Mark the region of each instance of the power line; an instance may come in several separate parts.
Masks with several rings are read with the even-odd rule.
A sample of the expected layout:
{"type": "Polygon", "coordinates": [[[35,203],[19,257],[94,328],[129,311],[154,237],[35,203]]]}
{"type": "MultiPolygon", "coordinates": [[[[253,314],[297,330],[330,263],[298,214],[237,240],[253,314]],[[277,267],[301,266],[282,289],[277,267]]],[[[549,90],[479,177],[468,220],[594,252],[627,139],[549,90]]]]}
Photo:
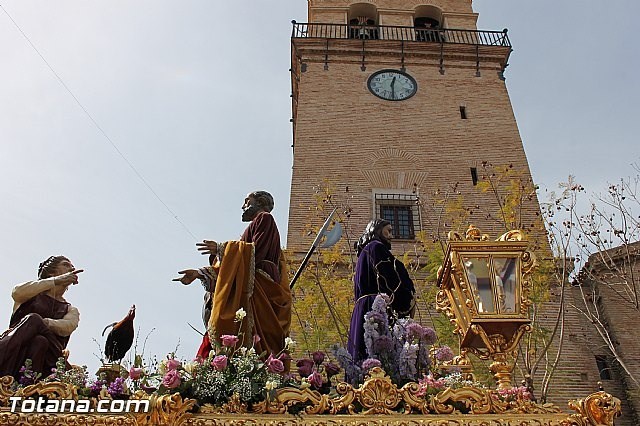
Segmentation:
{"type": "Polygon", "coordinates": [[[60,83],[99,131],[140,180],[164,207],[170,214],[184,229],[194,240],[198,240],[190,230],[179,218],[174,212],[162,199],[130,161],[126,157],[79,100],[36,47],[4,7],[0,3],[0,7],[32,48],[42,60],[60,83]]]}

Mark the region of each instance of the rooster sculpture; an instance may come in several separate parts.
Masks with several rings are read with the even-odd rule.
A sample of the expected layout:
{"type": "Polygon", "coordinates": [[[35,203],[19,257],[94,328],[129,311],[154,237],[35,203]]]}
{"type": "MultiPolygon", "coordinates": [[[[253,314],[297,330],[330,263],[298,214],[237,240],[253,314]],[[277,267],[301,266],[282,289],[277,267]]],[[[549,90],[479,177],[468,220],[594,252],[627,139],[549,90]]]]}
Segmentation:
{"type": "Polygon", "coordinates": [[[135,305],[133,305],[124,319],[106,326],[102,333],[103,337],[107,329],[112,326],[112,328],[107,337],[104,354],[109,362],[113,363],[121,361],[133,344],[134,338],[134,328],[133,323],[135,316],[135,305]]]}

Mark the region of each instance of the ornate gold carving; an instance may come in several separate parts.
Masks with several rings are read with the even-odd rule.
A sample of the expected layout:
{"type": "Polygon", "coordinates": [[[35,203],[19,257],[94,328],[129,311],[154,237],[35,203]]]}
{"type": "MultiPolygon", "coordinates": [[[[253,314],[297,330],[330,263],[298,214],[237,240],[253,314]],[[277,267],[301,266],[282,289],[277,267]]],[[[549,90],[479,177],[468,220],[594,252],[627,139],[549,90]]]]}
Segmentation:
{"type": "Polygon", "coordinates": [[[368,380],[356,391],[357,398],[365,410],[362,414],[390,414],[398,405],[402,399],[401,395],[396,386],[380,367],[375,367],[370,371],[368,380]]]}
{"type": "Polygon", "coordinates": [[[569,407],[578,412],[570,417],[579,426],[587,425],[602,426],[613,426],[615,417],[621,415],[621,403],[619,399],[601,390],[600,392],[594,393],[583,399],[569,401],[569,407]]]}
{"type": "Polygon", "coordinates": [[[14,392],[13,393],[12,386],[15,379],[11,376],[5,376],[0,378],[0,406],[7,406],[10,396],[13,396],[14,392]]]}
{"type": "MultiPolygon", "coordinates": [[[[551,404],[540,405],[525,400],[503,401],[495,390],[475,388],[446,389],[435,395],[423,396],[419,384],[411,382],[399,389],[380,368],[373,368],[362,386],[356,389],[346,383],[340,383],[337,387],[338,396],[331,397],[309,389],[284,388],[277,391],[274,398],[249,406],[234,398],[228,403],[219,407],[204,404],[196,415],[191,413],[196,401],[191,399],[184,399],[178,394],[155,397],[138,390],[130,399],[150,399],[150,413],[94,414],[9,413],[7,406],[0,408],[0,424],[21,426],[34,424],[61,425],[91,424],[96,425],[170,425],[293,424],[320,425],[405,424],[434,426],[443,424],[465,426],[495,425],[532,426],[613,426],[613,420],[620,412],[620,401],[605,392],[595,393],[584,399],[570,402],[570,406],[579,413],[568,416],[551,404]],[[301,409],[295,417],[287,412],[297,406],[301,409]],[[461,417],[460,412],[469,413],[461,417]]],[[[62,383],[42,383],[18,390],[14,396],[45,395],[51,398],[77,397],[77,391],[62,383]]],[[[13,395],[11,391],[12,378],[3,377],[0,381],[2,394],[5,401],[13,395]]]]}
{"type": "Polygon", "coordinates": [[[498,241],[521,241],[524,239],[524,235],[522,231],[518,230],[511,230],[500,236],[497,240],[498,241]]]}
{"type": "Polygon", "coordinates": [[[147,413],[133,413],[127,414],[135,419],[137,425],[145,426],[162,425],[178,425],[193,415],[189,411],[195,406],[196,400],[192,399],[184,399],[178,394],[155,396],[150,396],[142,391],[137,391],[132,397],[132,399],[149,399],[151,410],[147,413]]]}
{"type": "Polygon", "coordinates": [[[446,291],[440,290],[436,295],[436,310],[444,314],[452,325],[455,326],[454,333],[462,334],[462,330],[459,326],[449,298],[448,297],[446,291]]]}
{"type": "Polygon", "coordinates": [[[448,388],[433,397],[432,401],[434,412],[441,414],[450,414],[457,410],[454,403],[460,403],[466,407],[469,411],[475,414],[486,414],[492,412],[492,403],[490,394],[486,390],[475,388],[466,388],[454,389],[448,388]]]}
{"type": "Polygon", "coordinates": [[[462,236],[458,233],[454,231],[449,231],[447,235],[448,242],[449,241],[463,241],[463,240],[462,236]]]}
{"type": "Polygon", "coordinates": [[[40,382],[23,388],[19,388],[15,395],[21,397],[28,397],[36,395],[43,396],[50,399],[78,399],[77,388],[74,386],[69,384],[58,382],[40,382]]]}
{"type": "Polygon", "coordinates": [[[266,407],[266,412],[273,413],[282,414],[286,412],[288,408],[296,404],[307,404],[304,409],[305,414],[320,414],[330,409],[330,403],[328,395],[323,395],[316,391],[309,389],[284,388],[277,391],[275,400],[265,403],[266,407]]]}
{"type": "Polygon", "coordinates": [[[465,233],[465,239],[468,241],[488,241],[489,237],[488,234],[482,234],[480,230],[476,227],[470,223],[469,227],[465,233]]]}

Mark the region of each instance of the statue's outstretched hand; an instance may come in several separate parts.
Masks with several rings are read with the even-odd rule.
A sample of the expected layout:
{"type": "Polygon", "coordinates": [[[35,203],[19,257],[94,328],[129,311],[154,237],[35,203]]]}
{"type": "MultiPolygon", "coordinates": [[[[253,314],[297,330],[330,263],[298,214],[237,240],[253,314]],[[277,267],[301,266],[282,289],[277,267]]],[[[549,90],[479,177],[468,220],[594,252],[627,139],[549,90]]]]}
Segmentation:
{"type": "Polygon", "coordinates": [[[85,271],[81,269],[73,269],[75,270],[54,277],[54,281],[55,285],[65,286],[72,284],[78,284],[78,278],[77,274],[85,271]]]}
{"type": "Polygon", "coordinates": [[[181,277],[175,278],[171,281],[178,281],[185,285],[189,285],[190,284],[196,279],[200,277],[201,275],[199,271],[194,269],[188,269],[186,270],[178,271],[178,274],[183,274],[183,276],[181,277]]]}
{"type": "Polygon", "coordinates": [[[217,242],[210,240],[202,240],[204,241],[200,243],[196,243],[197,249],[202,255],[217,255],[218,253],[218,247],[217,242]]]}

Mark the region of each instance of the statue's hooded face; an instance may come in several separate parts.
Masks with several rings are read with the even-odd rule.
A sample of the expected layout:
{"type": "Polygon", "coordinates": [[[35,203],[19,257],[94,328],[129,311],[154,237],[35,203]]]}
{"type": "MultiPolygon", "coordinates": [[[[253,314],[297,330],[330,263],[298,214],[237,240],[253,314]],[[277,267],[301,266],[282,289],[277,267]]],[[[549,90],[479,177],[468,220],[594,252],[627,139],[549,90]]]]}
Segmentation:
{"type": "Polygon", "coordinates": [[[391,224],[386,224],[377,232],[376,233],[381,241],[389,245],[391,244],[391,241],[393,237],[393,229],[391,224]]]}
{"type": "Polygon", "coordinates": [[[243,212],[242,215],[242,222],[248,222],[252,221],[259,212],[264,210],[257,202],[253,195],[248,195],[245,199],[244,203],[242,207],[243,212]]]}

